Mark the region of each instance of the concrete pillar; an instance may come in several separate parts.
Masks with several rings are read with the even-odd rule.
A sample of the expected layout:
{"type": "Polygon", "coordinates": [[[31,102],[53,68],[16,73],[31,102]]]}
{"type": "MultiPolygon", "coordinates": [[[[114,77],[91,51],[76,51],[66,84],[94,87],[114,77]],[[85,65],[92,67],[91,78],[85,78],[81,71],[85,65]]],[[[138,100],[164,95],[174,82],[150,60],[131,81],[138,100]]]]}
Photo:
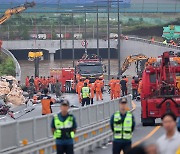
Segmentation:
{"type": "Polygon", "coordinates": [[[49,53],[50,55],[50,62],[54,62],[54,53],[49,53]]]}

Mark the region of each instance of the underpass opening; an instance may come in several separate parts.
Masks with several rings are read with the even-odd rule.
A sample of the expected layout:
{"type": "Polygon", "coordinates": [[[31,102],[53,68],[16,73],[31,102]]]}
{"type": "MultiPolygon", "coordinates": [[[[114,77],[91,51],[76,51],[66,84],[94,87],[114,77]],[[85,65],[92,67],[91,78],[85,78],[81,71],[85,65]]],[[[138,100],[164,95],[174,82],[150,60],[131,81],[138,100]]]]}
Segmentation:
{"type": "MultiPolygon", "coordinates": [[[[54,56],[56,60],[59,59],[74,59],[72,58],[73,56],[73,50],[71,49],[63,49],[61,50],[62,52],[62,57],[60,57],[60,50],[56,50],[56,52],[54,56]]],[[[82,58],[83,54],[85,53],[85,49],[74,49],[74,55],[75,59],[79,59],[82,58]]],[[[100,58],[107,59],[108,57],[108,48],[103,48],[99,49],[99,55],[102,57],[100,58]]],[[[110,52],[111,59],[117,59],[117,49],[112,48],[111,47],[110,52]]],[[[87,49],[87,53],[90,55],[93,54],[97,54],[97,49],[87,49]]]]}

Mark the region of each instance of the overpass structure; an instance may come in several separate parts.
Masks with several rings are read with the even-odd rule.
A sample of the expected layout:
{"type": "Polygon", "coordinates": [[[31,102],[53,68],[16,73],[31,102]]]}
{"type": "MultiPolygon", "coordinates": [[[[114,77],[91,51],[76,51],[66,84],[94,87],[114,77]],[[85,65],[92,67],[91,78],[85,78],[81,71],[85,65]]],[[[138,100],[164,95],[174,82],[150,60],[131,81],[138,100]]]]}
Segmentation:
{"type": "MultiPolygon", "coordinates": [[[[170,45],[166,45],[161,42],[152,42],[149,40],[133,37],[128,37],[128,40],[124,40],[122,39],[120,43],[120,53],[121,61],[123,61],[127,56],[141,53],[149,57],[156,57],[161,54],[165,51],[173,51],[178,52],[180,51],[180,47],[178,47],[170,45]]],[[[19,41],[4,41],[3,43],[3,47],[9,50],[20,50],[24,49],[35,50],[41,49],[48,50],[50,56],[50,61],[54,61],[54,55],[60,48],[60,41],[58,40],[36,40],[36,42],[33,40],[23,40],[19,41]]],[[[61,43],[61,49],[73,49],[73,45],[72,40],[62,40],[61,43]]],[[[88,49],[97,49],[97,40],[93,39],[89,40],[87,40],[88,44],[87,50],[88,49]]],[[[83,40],[74,40],[74,49],[83,49],[85,48],[81,45],[83,41],[83,40]]],[[[117,51],[118,46],[118,42],[116,39],[112,39],[111,41],[110,39],[110,48],[112,49],[116,49],[117,51]]],[[[104,40],[100,39],[102,40],[99,40],[99,48],[108,48],[108,41],[104,40]]],[[[18,52],[22,52],[24,51],[20,51],[18,52]]]]}

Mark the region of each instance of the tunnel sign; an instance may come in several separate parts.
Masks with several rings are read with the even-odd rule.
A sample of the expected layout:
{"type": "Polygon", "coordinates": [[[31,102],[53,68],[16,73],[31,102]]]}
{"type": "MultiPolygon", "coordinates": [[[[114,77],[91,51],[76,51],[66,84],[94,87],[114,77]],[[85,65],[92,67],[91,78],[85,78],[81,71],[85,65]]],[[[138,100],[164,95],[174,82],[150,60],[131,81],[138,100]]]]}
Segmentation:
{"type": "Polygon", "coordinates": [[[84,40],[81,42],[81,44],[84,48],[86,44],[87,47],[88,43],[88,42],[84,40]]]}

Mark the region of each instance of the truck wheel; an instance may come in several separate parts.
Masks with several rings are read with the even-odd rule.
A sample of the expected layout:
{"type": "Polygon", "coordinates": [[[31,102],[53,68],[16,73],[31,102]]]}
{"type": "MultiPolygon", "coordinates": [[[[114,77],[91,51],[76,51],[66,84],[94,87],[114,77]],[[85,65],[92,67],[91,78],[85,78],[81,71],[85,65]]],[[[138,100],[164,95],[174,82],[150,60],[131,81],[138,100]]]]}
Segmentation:
{"type": "Polygon", "coordinates": [[[154,126],[155,124],[155,119],[153,118],[141,118],[142,125],[145,126],[154,126]]]}

